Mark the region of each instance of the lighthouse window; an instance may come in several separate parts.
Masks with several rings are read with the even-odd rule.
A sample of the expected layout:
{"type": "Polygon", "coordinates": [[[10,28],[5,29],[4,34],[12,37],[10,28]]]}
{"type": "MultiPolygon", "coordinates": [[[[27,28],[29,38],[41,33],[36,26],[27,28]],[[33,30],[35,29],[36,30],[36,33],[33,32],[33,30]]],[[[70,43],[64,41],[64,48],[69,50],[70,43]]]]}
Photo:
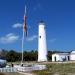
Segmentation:
{"type": "Polygon", "coordinates": [[[41,39],[41,36],[40,37],[41,39]]]}

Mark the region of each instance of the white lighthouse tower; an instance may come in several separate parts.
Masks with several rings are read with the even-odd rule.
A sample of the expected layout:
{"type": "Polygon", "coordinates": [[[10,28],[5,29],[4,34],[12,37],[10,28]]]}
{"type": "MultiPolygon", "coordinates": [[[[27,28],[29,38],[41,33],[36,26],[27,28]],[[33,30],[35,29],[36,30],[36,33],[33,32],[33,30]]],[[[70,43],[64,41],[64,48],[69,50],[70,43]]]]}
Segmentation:
{"type": "Polygon", "coordinates": [[[38,62],[47,61],[47,49],[46,38],[45,25],[45,24],[42,20],[39,24],[38,37],[38,62]]]}

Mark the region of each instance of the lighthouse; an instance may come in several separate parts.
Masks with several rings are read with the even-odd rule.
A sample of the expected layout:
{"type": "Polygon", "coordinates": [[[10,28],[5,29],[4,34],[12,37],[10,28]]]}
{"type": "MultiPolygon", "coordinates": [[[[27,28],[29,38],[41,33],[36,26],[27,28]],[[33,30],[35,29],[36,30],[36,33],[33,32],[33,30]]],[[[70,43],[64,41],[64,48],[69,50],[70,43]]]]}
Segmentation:
{"type": "Polygon", "coordinates": [[[38,31],[38,62],[48,61],[47,60],[47,50],[46,37],[46,29],[45,31],[46,27],[45,29],[45,24],[42,20],[39,24],[38,31]]]}

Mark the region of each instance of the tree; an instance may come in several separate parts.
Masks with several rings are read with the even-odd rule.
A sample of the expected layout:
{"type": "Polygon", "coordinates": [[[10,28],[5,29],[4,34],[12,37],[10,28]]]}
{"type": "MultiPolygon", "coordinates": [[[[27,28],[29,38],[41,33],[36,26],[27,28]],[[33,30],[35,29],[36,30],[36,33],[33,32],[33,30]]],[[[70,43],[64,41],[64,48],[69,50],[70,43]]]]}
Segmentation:
{"type": "Polygon", "coordinates": [[[3,48],[0,52],[0,58],[2,59],[6,59],[6,54],[7,56],[8,51],[4,49],[3,48]]]}
{"type": "Polygon", "coordinates": [[[20,61],[21,57],[20,58],[20,53],[15,52],[17,51],[12,50],[8,52],[6,58],[7,56],[7,61],[11,62],[20,61]]]}

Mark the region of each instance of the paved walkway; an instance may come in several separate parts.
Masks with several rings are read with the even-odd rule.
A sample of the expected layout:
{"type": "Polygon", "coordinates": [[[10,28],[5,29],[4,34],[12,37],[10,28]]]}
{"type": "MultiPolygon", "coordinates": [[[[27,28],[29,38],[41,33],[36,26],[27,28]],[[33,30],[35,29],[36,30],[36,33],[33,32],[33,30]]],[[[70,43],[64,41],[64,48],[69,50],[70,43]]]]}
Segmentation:
{"type": "Polygon", "coordinates": [[[35,74],[29,73],[25,72],[27,73],[23,72],[17,72],[24,75],[37,75],[35,74]]]}

